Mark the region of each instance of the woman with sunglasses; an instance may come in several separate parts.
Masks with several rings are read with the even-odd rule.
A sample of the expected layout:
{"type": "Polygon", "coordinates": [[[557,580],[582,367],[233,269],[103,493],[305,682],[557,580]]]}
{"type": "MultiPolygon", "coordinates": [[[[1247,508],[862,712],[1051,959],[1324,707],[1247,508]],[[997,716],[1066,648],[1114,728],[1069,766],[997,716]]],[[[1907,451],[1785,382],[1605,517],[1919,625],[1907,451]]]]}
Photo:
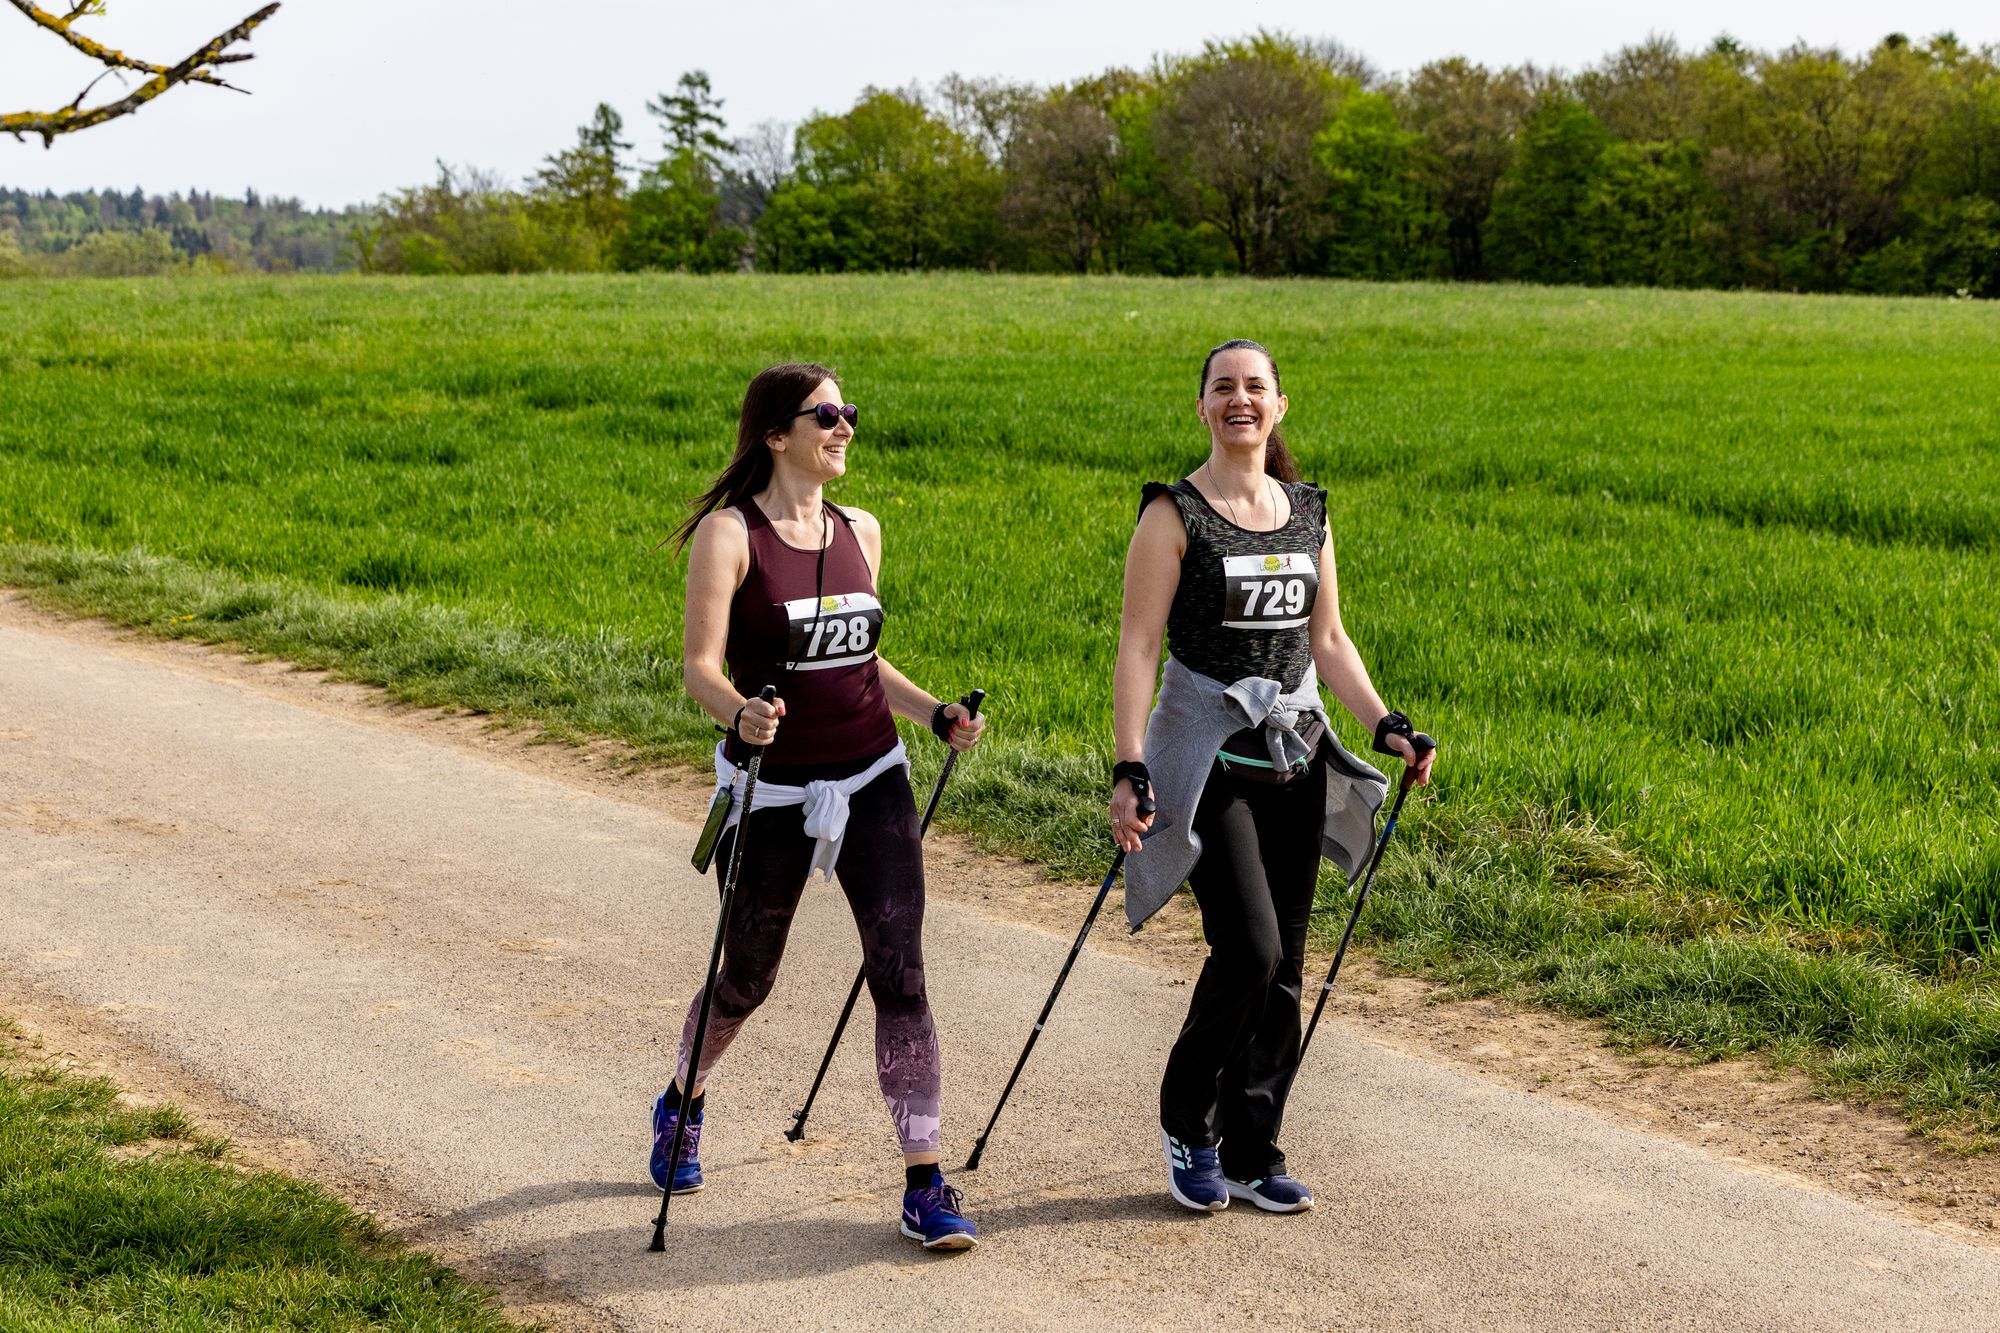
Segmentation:
{"type": "MultiPolygon", "coordinates": [[[[688,1070],[689,1050],[704,996],[698,992],[688,1008],[674,1081],[654,1104],[651,1170],[656,1186],[667,1189],[667,1161],[683,1086],[691,1077],[694,1097],[671,1190],[691,1193],[704,1185],[698,1153],[706,1082],[741,1026],[771,990],[794,914],[811,872],[838,877],[862,937],[866,977],[875,1008],[877,1073],[900,1140],[907,1175],[901,1231],[933,1250],[964,1249],[976,1244],[976,1230],[940,1173],[941,1077],[938,1044],[926,993],[922,946],[924,875],[916,805],[892,714],[923,723],[958,751],[976,745],[985,725],[962,704],[939,702],[877,655],[885,614],[877,597],[883,534],[874,516],[828,503],[822,489],[845,473],[858,417],[831,370],[813,363],[768,368],[751,381],[742,404],[735,455],[674,535],[689,553],[684,649],[685,687],[729,733],[716,752],[718,788],[742,796],[738,770],[754,746],[765,752],[755,795],[756,837],[743,843],[744,860],[728,922],[699,1070],[688,1070]],[[774,703],[757,697],[766,685],[778,688],[774,703]]],[[[720,867],[737,851],[737,810],[715,854],[720,867]]]]}
{"type": "Polygon", "coordinates": [[[1196,413],[1210,432],[1209,458],[1181,482],[1144,486],[1138,526],[1129,548],[1114,692],[1116,763],[1109,812],[1116,842],[1125,852],[1127,917],[1135,931],[1187,881],[1195,893],[1210,950],[1164,1073],[1160,1096],[1161,1134],[1172,1198],[1197,1212],[1221,1210],[1233,1197],[1280,1214],[1312,1208],[1312,1192],[1290,1176],[1278,1141],[1285,1104],[1298,1065],[1304,947],[1322,855],[1351,875],[1368,854],[1386,779],[1343,749],[1329,728],[1314,673],[1375,736],[1375,749],[1418,764],[1414,781],[1427,783],[1434,751],[1417,760],[1408,719],[1385,708],[1340,620],[1324,491],[1303,482],[1277,428],[1288,407],[1271,354],[1254,342],[1233,339],[1212,350],[1203,366],[1196,413]],[[1159,810],[1141,816],[1137,795],[1150,786],[1159,810]]]}

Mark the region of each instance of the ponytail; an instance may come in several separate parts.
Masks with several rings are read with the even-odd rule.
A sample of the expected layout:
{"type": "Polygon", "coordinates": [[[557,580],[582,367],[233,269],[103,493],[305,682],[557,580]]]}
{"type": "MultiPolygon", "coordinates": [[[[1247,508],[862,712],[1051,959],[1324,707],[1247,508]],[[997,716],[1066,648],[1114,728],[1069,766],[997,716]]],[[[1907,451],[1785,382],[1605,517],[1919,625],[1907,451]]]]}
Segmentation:
{"type": "Polygon", "coordinates": [[[1298,482],[1302,478],[1296,461],[1282,438],[1278,427],[1274,424],[1266,445],[1265,458],[1265,471],[1268,476],[1287,484],[1298,482]]]}

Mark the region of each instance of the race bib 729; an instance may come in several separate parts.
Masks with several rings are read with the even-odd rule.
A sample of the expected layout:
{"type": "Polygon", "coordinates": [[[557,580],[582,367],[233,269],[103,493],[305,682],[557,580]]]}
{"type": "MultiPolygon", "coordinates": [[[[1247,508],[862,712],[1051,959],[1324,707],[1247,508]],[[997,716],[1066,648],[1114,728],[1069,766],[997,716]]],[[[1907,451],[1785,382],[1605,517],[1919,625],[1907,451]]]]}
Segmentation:
{"type": "Polygon", "coordinates": [[[1222,562],[1225,582],[1224,626],[1235,628],[1270,630],[1301,627],[1309,623],[1318,585],[1317,557],[1312,555],[1293,553],[1225,557],[1222,562]]]}
{"type": "Polygon", "coordinates": [[[788,656],[797,671],[821,670],[862,664],[873,658],[883,624],[883,609],[875,596],[863,592],[796,599],[783,604],[788,623],[788,656]]]}

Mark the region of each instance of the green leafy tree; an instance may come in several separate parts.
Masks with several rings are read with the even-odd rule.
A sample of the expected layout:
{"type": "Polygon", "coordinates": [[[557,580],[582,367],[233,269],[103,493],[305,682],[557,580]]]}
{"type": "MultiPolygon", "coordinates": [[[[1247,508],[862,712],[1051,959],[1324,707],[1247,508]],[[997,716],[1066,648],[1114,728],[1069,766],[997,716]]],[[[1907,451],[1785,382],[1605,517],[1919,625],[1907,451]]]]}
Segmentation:
{"type": "Polygon", "coordinates": [[[1000,189],[1000,172],[971,141],[929,110],[917,94],[870,89],[847,114],[809,118],[797,131],[797,180],[818,190],[830,203],[838,269],[920,269],[985,265],[991,259],[1000,189]]]}
{"type": "Polygon", "coordinates": [[[1329,183],[1324,208],[1331,228],[1325,271],[1334,276],[1379,279],[1435,277],[1449,273],[1449,254],[1444,242],[1444,219],[1422,178],[1423,136],[1401,125],[1391,99],[1383,93],[1358,92],[1344,99],[1332,122],[1315,140],[1315,152],[1329,183]]]}
{"type": "Polygon", "coordinates": [[[1006,184],[1001,216],[1009,231],[1025,245],[1035,266],[1035,256],[1046,256],[1059,266],[1084,274],[1101,261],[1107,236],[1119,223],[1124,201],[1120,187],[1120,127],[1099,99],[1057,88],[1020,115],[1008,147],[1005,163],[1006,184]]]}
{"type": "Polygon", "coordinates": [[[1176,66],[1166,81],[1157,116],[1156,143],[1191,215],[1214,227],[1228,240],[1240,272],[1264,274],[1299,270],[1315,236],[1326,182],[1314,153],[1315,139],[1331,119],[1343,87],[1310,50],[1277,35],[1260,34],[1247,42],[1209,43],[1201,55],[1176,66]]]}
{"type": "Polygon", "coordinates": [[[15,231],[8,227],[0,226],[0,280],[30,276],[33,271],[19,244],[15,231]]]}
{"type": "Polygon", "coordinates": [[[617,254],[618,266],[625,269],[672,269],[699,272],[729,271],[741,267],[748,241],[743,231],[722,224],[720,194],[707,162],[693,151],[680,151],[648,172],[643,185],[631,196],[617,254]]]}
{"type": "Polygon", "coordinates": [[[1581,103],[1558,99],[1541,106],[1523,125],[1516,160],[1497,184],[1484,242],[1484,259],[1492,276],[1544,283],[1603,281],[1593,240],[1593,213],[1603,190],[1604,156],[1611,139],[1603,127],[1581,103]]]}
{"type": "Polygon", "coordinates": [[[496,177],[475,169],[455,171],[441,162],[435,183],[394,192],[382,201],[375,225],[359,229],[355,244],[364,271],[436,275],[452,274],[528,272],[547,270],[587,271],[598,266],[600,255],[597,238],[565,213],[538,208],[530,197],[508,188],[496,177]]]}
{"type": "Polygon", "coordinates": [[[625,228],[615,247],[615,262],[622,269],[673,269],[703,272],[739,269],[749,251],[749,238],[742,229],[724,222],[721,183],[724,158],[736,151],[736,145],[722,134],[725,122],[706,73],[696,70],[682,74],[675,90],[647,103],[647,109],[661,125],[667,155],[647,170],[627,204],[625,228]]]}
{"type": "Polygon", "coordinates": [[[735,150],[735,144],[721,133],[726,123],[721,113],[723,102],[714,96],[709,76],[702,70],[692,70],[681,75],[673,92],[666,92],[646,104],[647,110],[661,123],[669,159],[679,154],[690,154],[704,163],[712,173],[720,170],[724,159],[735,150]]]}
{"type": "Polygon", "coordinates": [[[1796,46],[1760,62],[1757,72],[1765,103],[1763,121],[1769,144],[1767,187],[1773,203],[1767,261],[1779,286],[1839,290],[1855,258],[1886,243],[1896,234],[1903,192],[1922,167],[1929,130],[1942,119],[1943,101],[1926,56],[1899,39],[1882,42],[1862,64],[1850,64],[1836,51],[1796,46]]]}
{"type": "Polygon", "coordinates": [[[775,272],[828,272],[843,269],[846,257],[836,227],[837,203],[832,196],[815,185],[794,179],[785,181],[774,190],[757,223],[755,235],[756,260],[759,268],[775,272]]]}
{"type": "Polygon", "coordinates": [[[1697,143],[1638,143],[1614,141],[1607,146],[1599,163],[1598,181],[1586,222],[1592,251],[1593,281],[1617,284],[1684,287],[1723,284],[1730,278],[1721,261],[1724,226],[1717,196],[1707,172],[1702,151],[1697,143]]]}
{"type": "Polygon", "coordinates": [[[146,277],[184,271],[188,268],[188,257],[175,249],[165,232],[150,229],[141,231],[102,231],[91,234],[78,244],[48,261],[47,270],[55,275],[78,277],[146,277]]]}
{"type": "Polygon", "coordinates": [[[1571,83],[1570,92],[1616,140],[1651,144],[1685,142],[1700,135],[1701,86],[1688,57],[1672,37],[1654,36],[1639,44],[1625,47],[1580,74],[1571,83]]]}
{"type": "Polygon", "coordinates": [[[548,157],[536,177],[536,194],[545,204],[573,211],[585,226],[601,238],[603,250],[611,251],[623,226],[627,187],[623,154],[633,146],[619,137],[623,131],[623,118],[610,105],[599,103],[590,122],[579,127],[576,145],[548,157]]]}
{"type": "Polygon", "coordinates": [[[1424,65],[1396,94],[1401,121],[1424,135],[1423,174],[1445,221],[1452,276],[1471,280],[1485,276],[1483,245],[1486,223],[1499,180],[1513,160],[1515,135],[1534,105],[1533,71],[1509,69],[1495,73],[1459,57],[1424,65]]]}

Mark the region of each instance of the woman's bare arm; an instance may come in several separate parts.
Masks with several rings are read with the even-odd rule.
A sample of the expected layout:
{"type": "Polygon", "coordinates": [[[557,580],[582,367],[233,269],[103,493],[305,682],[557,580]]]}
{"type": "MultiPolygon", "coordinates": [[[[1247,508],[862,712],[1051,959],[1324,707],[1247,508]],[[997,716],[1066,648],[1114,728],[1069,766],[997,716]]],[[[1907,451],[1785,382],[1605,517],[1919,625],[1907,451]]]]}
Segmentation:
{"type": "MultiPolygon", "coordinates": [[[[1142,761],[1146,720],[1152,707],[1167,619],[1178,587],[1181,560],[1185,552],[1186,534],[1172,499],[1161,495],[1145,508],[1127,552],[1118,654],[1114,671],[1114,743],[1118,761],[1142,761]]],[[[1138,815],[1137,800],[1128,783],[1122,781],[1114,787],[1110,810],[1114,836],[1122,850],[1132,852],[1140,849],[1139,833],[1151,825],[1152,817],[1138,815]]]]}

